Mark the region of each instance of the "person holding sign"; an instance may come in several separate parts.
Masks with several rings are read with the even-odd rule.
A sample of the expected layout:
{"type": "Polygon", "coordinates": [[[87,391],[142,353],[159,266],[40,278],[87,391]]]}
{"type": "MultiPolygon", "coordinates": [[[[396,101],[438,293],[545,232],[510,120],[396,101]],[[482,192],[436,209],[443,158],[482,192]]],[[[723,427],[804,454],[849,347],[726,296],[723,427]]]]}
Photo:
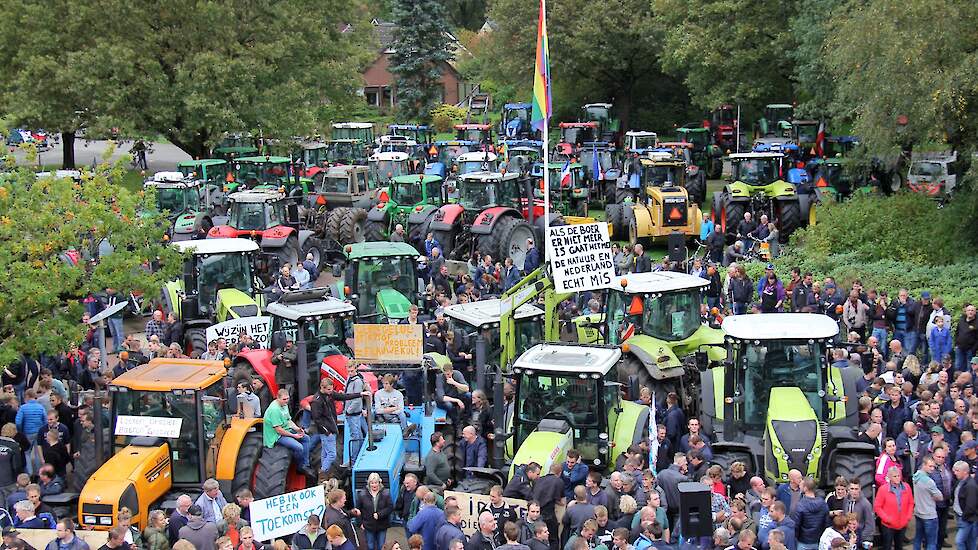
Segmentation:
{"type": "Polygon", "coordinates": [[[310,439],[303,429],[296,425],[291,419],[288,407],[290,397],[288,390],[283,388],[278,391],[276,400],[269,405],[264,415],[263,430],[264,447],[269,448],[279,445],[289,450],[292,454],[299,472],[312,478],[317,475],[308,468],[311,443],[310,439]]]}

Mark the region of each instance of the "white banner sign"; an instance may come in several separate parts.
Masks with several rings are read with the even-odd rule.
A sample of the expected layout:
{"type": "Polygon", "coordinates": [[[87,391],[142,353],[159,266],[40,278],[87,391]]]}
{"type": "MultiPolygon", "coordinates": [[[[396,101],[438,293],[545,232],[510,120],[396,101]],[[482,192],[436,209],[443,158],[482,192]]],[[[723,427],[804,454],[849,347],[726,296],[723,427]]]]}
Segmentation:
{"type": "Polygon", "coordinates": [[[322,519],[325,509],[325,493],[323,485],[318,485],[309,488],[252,502],[250,506],[251,526],[254,531],[254,539],[262,541],[268,541],[298,532],[305,524],[309,515],[316,514],[322,519]]]}
{"type": "Polygon", "coordinates": [[[260,316],[258,317],[248,317],[233,319],[218,324],[212,325],[206,329],[206,339],[208,344],[220,338],[224,338],[228,346],[237,342],[240,329],[244,328],[247,332],[254,340],[259,347],[267,349],[269,345],[270,317],[266,316],[260,316]]]}
{"type": "Polygon", "coordinates": [[[175,418],[144,416],[139,416],[119,415],[116,422],[115,435],[122,436],[127,436],[173,438],[179,438],[182,422],[182,418],[175,418]]]}
{"type": "Polygon", "coordinates": [[[578,224],[549,227],[548,243],[549,262],[554,281],[556,293],[585,291],[609,287],[615,275],[610,239],[607,223],[592,223],[590,224],[578,224]]]}

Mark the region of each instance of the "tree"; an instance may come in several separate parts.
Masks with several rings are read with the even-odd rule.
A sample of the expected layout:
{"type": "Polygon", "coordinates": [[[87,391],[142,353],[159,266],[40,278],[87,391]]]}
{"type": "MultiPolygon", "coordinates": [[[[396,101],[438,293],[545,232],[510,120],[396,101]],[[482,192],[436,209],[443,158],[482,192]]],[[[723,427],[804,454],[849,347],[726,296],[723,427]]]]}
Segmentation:
{"type": "Polygon", "coordinates": [[[472,31],[478,30],[486,22],[487,0],[444,0],[449,19],[455,29],[466,29],[472,31]]]}
{"type": "Polygon", "coordinates": [[[789,22],[797,10],[798,0],[652,0],[656,26],[664,37],[662,63],[668,73],[683,77],[694,104],[706,109],[712,109],[721,103],[731,101],[753,106],[776,101],[790,101],[793,97],[792,86],[793,64],[787,53],[792,43],[789,22]]]}
{"type": "Polygon", "coordinates": [[[445,65],[455,57],[451,50],[447,13],[442,0],[395,0],[393,7],[393,21],[396,25],[390,58],[390,72],[395,75],[395,88],[398,117],[403,120],[428,121],[430,110],[443,100],[440,80],[445,65]]]}
{"type": "Polygon", "coordinates": [[[0,177],[0,269],[5,275],[0,282],[0,365],[7,365],[24,355],[55,354],[67,350],[70,343],[80,343],[86,327],[79,323],[83,312],[82,300],[90,294],[110,288],[156,296],[164,281],[178,275],[181,265],[177,251],[163,245],[162,239],[167,222],[161,215],[141,214],[146,196],[126,192],[119,184],[124,172],[122,165],[100,165],[93,172],[85,171],[80,182],[50,177],[39,179],[26,168],[14,169],[12,157],[6,157],[6,167],[12,170],[0,177]],[[108,242],[114,249],[113,253],[98,257],[99,243],[108,242]],[[68,251],[78,252],[78,262],[69,261],[68,251]]]}
{"type": "Polygon", "coordinates": [[[798,115],[822,119],[828,117],[836,111],[836,84],[832,74],[826,66],[826,57],[825,42],[834,22],[832,14],[846,11],[853,0],[810,0],[800,4],[797,13],[790,21],[791,35],[795,45],[788,49],[788,55],[794,65],[794,79],[796,83],[796,97],[798,101],[798,115]]]}
{"type": "Polygon", "coordinates": [[[44,0],[0,4],[0,51],[17,53],[0,54],[0,67],[13,58],[13,72],[2,102],[24,118],[46,124],[49,116],[81,112],[101,126],[117,126],[127,131],[160,134],[193,157],[204,157],[225,131],[260,131],[266,136],[289,138],[314,133],[317,129],[316,114],[323,102],[351,101],[361,86],[360,72],[374,51],[367,14],[360,3],[341,0],[281,0],[277,2],[173,0],[153,3],[135,3],[111,0],[96,3],[59,1],[54,9],[44,0]],[[36,94],[45,76],[53,74],[56,93],[36,94]],[[25,35],[38,40],[37,49],[20,44],[25,35]],[[59,94],[80,95],[80,100],[68,101],[59,94]],[[33,93],[32,104],[22,100],[33,93]],[[71,70],[57,75],[63,65],[71,70]]]}
{"type": "Polygon", "coordinates": [[[837,102],[840,115],[853,121],[853,129],[873,150],[882,151],[897,145],[909,151],[915,144],[948,143],[957,151],[978,146],[978,58],[978,4],[971,0],[879,0],[872,2],[858,2],[834,17],[824,50],[826,64],[837,84],[837,102]]]}

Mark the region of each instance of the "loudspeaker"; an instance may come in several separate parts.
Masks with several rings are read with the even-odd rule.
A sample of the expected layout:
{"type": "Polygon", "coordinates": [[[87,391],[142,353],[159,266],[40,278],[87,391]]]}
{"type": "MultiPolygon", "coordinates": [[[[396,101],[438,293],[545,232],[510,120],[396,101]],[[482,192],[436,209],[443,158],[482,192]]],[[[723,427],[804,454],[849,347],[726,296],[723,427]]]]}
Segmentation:
{"type": "Polygon", "coordinates": [[[698,482],[683,482],[678,484],[679,496],[679,508],[681,532],[682,537],[689,539],[699,537],[710,537],[713,533],[711,494],[710,488],[705,484],[698,482]]]}
{"type": "Polygon", "coordinates": [[[678,232],[673,232],[668,235],[667,239],[668,257],[671,262],[685,262],[686,258],[685,235],[678,232]]]}

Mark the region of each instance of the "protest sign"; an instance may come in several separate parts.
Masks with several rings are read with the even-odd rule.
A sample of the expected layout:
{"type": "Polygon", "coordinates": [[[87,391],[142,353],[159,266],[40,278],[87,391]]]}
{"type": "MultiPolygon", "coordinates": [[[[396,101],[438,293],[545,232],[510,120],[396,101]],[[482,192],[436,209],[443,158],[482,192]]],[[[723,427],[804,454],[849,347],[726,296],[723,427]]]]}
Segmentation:
{"type": "Polygon", "coordinates": [[[357,361],[376,364],[419,364],[422,360],[423,348],[422,325],[354,324],[354,354],[357,361]]]}
{"type": "Polygon", "coordinates": [[[269,336],[270,318],[266,316],[259,316],[257,317],[246,317],[229,320],[222,323],[209,326],[206,330],[206,340],[209,343],[220,338],[224,338],[228,346],[237,343],[238,335],[241,328],[244,328],[247,332],[254,340],[259,347],[267,349],[269,346],[269,336]]]}
{"type": "MultiPolygon", "coordinates": [[[[478,518],[481,512],[488,510],[491,500],[488,495],[451,491],[445,491],[444,498],[455,497],[462,515],[460,529],[467,535],[473,535],[478,529],[478,518]]],[[[527,510],[527,500],[512,498],[503,498],[504,503],[516,512],[518,517],[525,517],[527,510]]],[[[564,506],[557,506],[554,511],[559,522],[562,518],[564,513],[564,506]]]]}
{"type": "Polygon", "coordinates": [[[555,291],[559,293],[584,291],[605,288],[612,282],[615,273],[608,227],[606,223],[592,223],[555,226],[549,227],[548,242],[549,263],[555,286],[555,291]]]}
{"type": "Polygon", "coordinates": [[[117,415],[115,435],[122,436],[150,437],[173,438],[179,438],[183,418],[175,418],[148,416],[117,415]]]}
{"type": "Polygon", "coordinates": [[[265,499],[253,501],[250,506],[251,526],[254,531],[254,540],[267,541],[296,533],[304,526],[310,514],[316,514],[322,519],[325,509],[325,493],[323,485],[317,485],[306,489],[275,496],[265,499]]]}

